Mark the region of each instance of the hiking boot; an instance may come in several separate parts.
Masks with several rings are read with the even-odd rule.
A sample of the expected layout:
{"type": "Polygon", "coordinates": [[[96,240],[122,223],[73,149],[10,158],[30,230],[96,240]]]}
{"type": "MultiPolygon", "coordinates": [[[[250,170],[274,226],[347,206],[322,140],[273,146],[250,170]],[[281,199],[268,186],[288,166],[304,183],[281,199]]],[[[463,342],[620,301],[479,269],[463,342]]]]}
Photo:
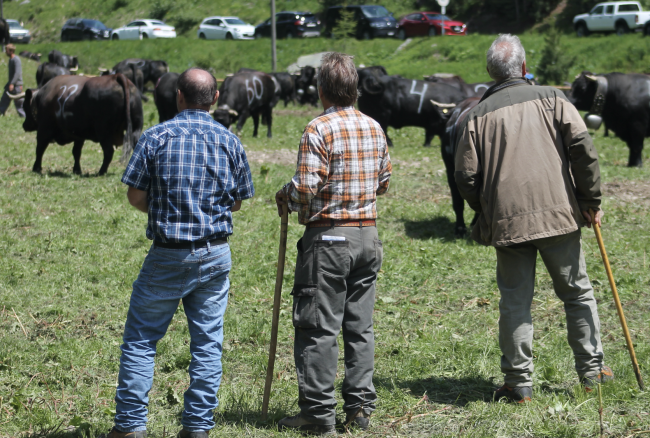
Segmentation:
{"type": "Polygon", "coordinates": [[[208,431],[200,431],[192,432],[185,430],[187,429],[183,429],[177,434],[177,438],[208,438],[208,431]]]}
{"type": "Polygon", "coordinates": [[[524,403],[532,400],[532,387],[529,386],[512,388],[505,384],[494,392],[493,397],[494,401],[498,401],[503,398],[505,398],[509,401],[520,403],[524,403]]]}
{"type": "Polygon", "coordinates": [[[601,369],[600,373],[595,376],[591,377],[581,377],[580,380],[586,392],[592,392],[596,388],[598,383],[605,383],[614,380],[613,372],[610,367],[604,365],[601,369]]]}
{"type": "Polygon", "coordinates": [[[348,414],[346,417],[345,425],[349,427],[350,426],[356,426],[365,432],[369,428],[370,416],[372,415],[365,413],[362,409],[355,414],[348,414]]]}
{"type": "Polygon", "coordinates": [[[288,429],[300,431],[313,435],[336,435],[335,425],[329,425],[315,424],[304,418],[303,418],[301,414],[289,417],[286,417],[279,421],[278,428],[280,431],[288,429]]]}
{"type": "Polygon", "coordinates": [[[120,432],[117,428],[113,427],[110,432],[106,435],[101,435],[101,437],[110,438],[147,438],[147,430],[131,432],[120,432]]]}

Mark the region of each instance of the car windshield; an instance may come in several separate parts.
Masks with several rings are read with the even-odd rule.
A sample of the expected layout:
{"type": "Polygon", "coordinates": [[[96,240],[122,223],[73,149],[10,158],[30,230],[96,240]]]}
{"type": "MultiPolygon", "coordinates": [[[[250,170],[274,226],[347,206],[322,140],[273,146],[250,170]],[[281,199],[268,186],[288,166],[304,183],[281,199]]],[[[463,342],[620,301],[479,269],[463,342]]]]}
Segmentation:
{"type": "Polygon", "coordinates": [[[361,8],[365,16],[369,18],[379,18],[391,16],[389,12],[385,7],[381,6],[365,6],[361,8]]]}
{"type": "Polygon", "coordinates": [[[226,23],[232,25],[242,25],[246,24],[245,22],[238,18],[227,18],[229,19],[225,19],[226,23]]]}
{"type": "Polygon", "coordinates": [[[451,21],[451,20],[448,16],[439,14],[426,14],[427,18],[431,20],[440,20],[451,21]]]}
{"type": "Polygon", "coordinates": [[[108,28],[101,22],[96,20],[84,20],[84,24],[88,27],[93,28],[104,30],[108,28]]]}
{"type": "Polygon", "coordinates": [[[13,29],[22,29],[22,27],[18,22],[8,21],[9,27],[13,29]]]}

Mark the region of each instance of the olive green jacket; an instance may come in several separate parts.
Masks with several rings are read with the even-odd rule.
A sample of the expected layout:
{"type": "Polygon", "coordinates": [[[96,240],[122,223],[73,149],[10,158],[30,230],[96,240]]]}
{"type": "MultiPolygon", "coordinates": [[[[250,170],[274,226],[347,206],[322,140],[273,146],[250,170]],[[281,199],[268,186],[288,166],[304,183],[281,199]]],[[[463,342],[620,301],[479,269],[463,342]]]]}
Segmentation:
{"type": "Polygon", "coordinates": [[[577,110],[560,91],[552,87],[530,85],[524,82],[497,91],[478,104],[468,115],[459,131],[462,135],[458,143],[455,158],[455,178],[461,195],[480,216],[472,231],[472,238],[481,244],[499,247],[573,232],[586,223],[580,211],[599,210],[601,201],[600,176],[597,153],[584,123],[577,110]]]}

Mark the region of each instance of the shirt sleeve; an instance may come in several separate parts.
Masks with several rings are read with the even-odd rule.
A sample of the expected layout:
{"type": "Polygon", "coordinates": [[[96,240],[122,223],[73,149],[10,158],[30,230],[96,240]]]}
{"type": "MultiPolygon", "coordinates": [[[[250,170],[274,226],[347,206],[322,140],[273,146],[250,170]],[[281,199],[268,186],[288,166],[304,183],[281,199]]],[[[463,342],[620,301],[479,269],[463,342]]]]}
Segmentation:
{"type": "Polygon", "coordinates": [[[122,182],[127,185],[136,189],[144,191],[148,191],[151,179],[148,165],[149,161],[147,156],[148,144],[149,140],[145,133],[140,138],[136,146],[122,178],[122,182]]]}
{"type": "Polygon", "coordinates": [[[233,198],[237,201],[253,198],[255,192],[250,168],[245,151],[241,145],[238,146],[241,152],[239,156],[239,166],[237,174],[237,190],[233,198]]]}
{"type": "Polygon", "coordinates": [[[9,82],[9,83],[13,85],[17,85],[20,82],[22,82],[22,67],[20,59],[16,56],[12,59],[14,66],[14,73],[12,77],[9,82]]]}
{"type": "Polygon", "coordinates": [[[459,141],[455,157],[455,172],[454,177],[461,195],[468,203],[471,208],[476,212],[480,212],[482,208],[480,201],[480,194],[482,182],[482,168],[478,158],[475,141],[474,134],[467,124],[459,141]]]}
{"type": "Polygon", "coordinates": [[[392,166],[389,153],[387,144],[384,137],[384,152],[382,157],[380,157],[380,162],[378,178],[378,187],[376,191],[376,195],[382,195],[388,191],[389,185],[389,180],[392,174],[392,166]]]}
{"type": "Polygon", "coordinates": [[[328,181],[329,171],[329,151],[321,134],[313,130],[308,126],[302,136],[299,148],[297,168],[296,172],[290,183],[284,187],[289,199],[289,208],[293,211],[299,211],[308,206],[310,202],[318,193],[323,186],[328,181]]]}

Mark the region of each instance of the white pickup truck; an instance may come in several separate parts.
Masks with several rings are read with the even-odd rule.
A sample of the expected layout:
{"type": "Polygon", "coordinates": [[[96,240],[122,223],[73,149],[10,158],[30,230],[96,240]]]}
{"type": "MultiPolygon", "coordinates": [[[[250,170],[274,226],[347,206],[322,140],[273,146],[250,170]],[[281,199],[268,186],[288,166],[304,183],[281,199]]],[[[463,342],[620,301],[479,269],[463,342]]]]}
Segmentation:
{"type": "Polygon", "coordinates": [[[611,2],[599,3],[588,13],[575,16],[573,20],[574,27],[578,37],[586,36],[593,32],[616,32],[619,36],[629,32],[642,30],[645,35],[650,35],[650,12],[643,12],[640,2],[632,1],[620,1],[618,2],[611,2]]]}

